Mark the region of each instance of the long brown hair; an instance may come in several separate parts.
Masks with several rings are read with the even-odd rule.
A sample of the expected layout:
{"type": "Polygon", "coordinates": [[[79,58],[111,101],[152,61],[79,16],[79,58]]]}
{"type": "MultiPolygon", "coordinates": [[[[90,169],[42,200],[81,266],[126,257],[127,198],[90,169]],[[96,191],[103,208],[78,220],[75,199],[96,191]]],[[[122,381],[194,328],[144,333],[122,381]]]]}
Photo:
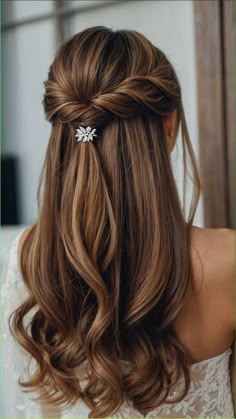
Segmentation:
{"type": "Polygon", "coordinates": [[[79,32],[61,45],[50,68],[43,101],[47,120],[52,124],[39,192],[39,215],[37,221],[29,230],[21,246],[20,265],[23,278],[30,295],[13,314],[12,333],[19,344],[37,361],[36,372],[21,384],[24,391],[41,390],[40,401],[49,405],[66,406],[81,399],[91,408],[90,417],[108,417],[119,408],[124,400],[131,400],[135,408],[145,414],[165,401],[171,388],[183,372],[185,379],[185,389],[179,400],[187,394],[190,380],[186,353],[171,327],[183,306],[192,275],[190,256],[190,231],[199,197],[200,185],[196,164],[186,124],[182,102],[180,85],[174,70],[164,53],[137,31],[127,30],[114,31],[98,26],[79,32]],[[177,109],[178,121],[182,136],[184,173],[188,172],[188,156],[192,167],[193,190],[192,201],[187,221],[179,197],[172,169],[162,118],[177,109]],[[91,142],[76,142],[75,133],[79,125],[96,127],[98,136],[91,142]],[[34,308],[29,325],[23,320],[34,308]],[[129,365],[128,370],[122,369],[122,365],[129,365]],[[86,384],[85,388],[81,384],[83,379],[86,384]]]}

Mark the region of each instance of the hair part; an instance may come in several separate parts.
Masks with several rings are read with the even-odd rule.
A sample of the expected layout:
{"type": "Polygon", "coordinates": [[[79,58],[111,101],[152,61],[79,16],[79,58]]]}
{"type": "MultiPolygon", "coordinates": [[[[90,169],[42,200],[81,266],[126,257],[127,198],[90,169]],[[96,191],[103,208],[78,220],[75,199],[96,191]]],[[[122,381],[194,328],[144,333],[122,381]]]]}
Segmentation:
{"type": "Polygon", "coordinates": [[[11,326],[14,339],[36,360],[37,366],[34,374],[21,384],[24,391],[40,390],[41,396],[37,399],[45,404],[64,406],[81,399],[91,408],[90,417],[108,417],[118,409],[124,400],[129,399],[143,415],[168,400],[169,391],[183,373],[185,380],[185,387],[179,401],[187,394],[190,379],[185,351],[171,327],[184,305],[186,293],[192,278],[189,234],[199,197],[200,185],[195,158],[190,141],[183,109],[180,85],[174,70],[164,53],[138,32],[129,30],[113,31],[104,27],[94,27],[79,32],[61,45],[50,68],[43,101],[46,118],[52,125],[39,192],[39,215],[37,221],[29,230],[22,244],[20,256],[20,266],[23,278],[30,295],[13,314],[11,326]],[[185,176],[189,157],[193,170],[193,198],[187,223],[182,209],[171,165],[162,117],[177,109],[178,123],[181,128],[185,176]],[[96,126],[99,135],[91,143],[75,143],[75,129],[79,125],[96,126]],[[23,321],[33,308],[34,312],[28,327],[23,321]],[[122,365],[129,365],[128,370],[122,369],[122,365]]]}

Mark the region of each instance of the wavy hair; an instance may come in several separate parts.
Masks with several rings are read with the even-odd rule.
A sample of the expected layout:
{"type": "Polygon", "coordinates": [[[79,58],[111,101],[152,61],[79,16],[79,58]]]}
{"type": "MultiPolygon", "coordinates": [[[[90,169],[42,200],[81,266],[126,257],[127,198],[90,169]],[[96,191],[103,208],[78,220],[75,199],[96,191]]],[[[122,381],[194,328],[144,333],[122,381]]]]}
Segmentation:
{"type": "Polygon", "coordinates": [[[28,298],[12,313],[11,332],[16,340],[36,362],[35,372],[24,382],[20,381],[23,391],[40,390],[39,402],[52,406],[57,405],[64,408],[82,399],[90,409],[90,417],[106,417],[117,411],[124,400],[131,400],[134,407],[144,415],[167,400],[169,391],[183,373],[186,384],[182,395],[172,403],[186,396],[190,382],[186,351],[175,334],[172,326],[184,304],[187,290],[192,278],[190,254],[190,232],[200,193],[200,181],[184,115],[180,84],[173,68],[164,53],[138,32],[133,30],[112,30],[101,25],[79,32],[61,45],[49,70],[43,101],[46,118],[51,124],[51,132],[39,188],[39,214],[37,220],[29,229],[22,243],[19,260],[23,279],[28,291],[28,298]],[[168,151],[163,119],[175,109],[177,113],[183,148],[184,182],[188,173],[188,160],[192,167],[193,193],[187,221],[180,201],[168,151]],[[75,134],[78,125],[96,127],[98,135],[92,143],[76,143],[75,134]],[[31,312],[30,322],[24,321],[31,312]]]}

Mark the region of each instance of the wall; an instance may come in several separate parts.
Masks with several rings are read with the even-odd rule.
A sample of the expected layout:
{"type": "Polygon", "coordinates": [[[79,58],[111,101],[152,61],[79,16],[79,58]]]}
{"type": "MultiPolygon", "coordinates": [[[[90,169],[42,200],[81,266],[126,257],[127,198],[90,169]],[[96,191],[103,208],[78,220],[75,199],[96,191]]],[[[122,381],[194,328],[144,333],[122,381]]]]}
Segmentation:
{"type": "MultiPolygon", "coordinates": [[[[11,29],[3,31],[2,36],[2,153],[13,154],[17,156],[19,161],[19,176],[18,180],[20,203],[20,220],[22,224],[30,224],[35,220],[37,212],[36,194],[39,176],[50,132],[50,126],[45,120],[41,103],[43,94],[43,82],[47,77],[48,68],[54,56],[56,43],[54,25],[51,18],[40,22],[24,25],[11,29]]],[[[2,4],[3,16],[3,22],[20,19],[49,11],[51,2],[44,1],[40,2],[18,1],[11,2],[8,0],[2,4]]]]}

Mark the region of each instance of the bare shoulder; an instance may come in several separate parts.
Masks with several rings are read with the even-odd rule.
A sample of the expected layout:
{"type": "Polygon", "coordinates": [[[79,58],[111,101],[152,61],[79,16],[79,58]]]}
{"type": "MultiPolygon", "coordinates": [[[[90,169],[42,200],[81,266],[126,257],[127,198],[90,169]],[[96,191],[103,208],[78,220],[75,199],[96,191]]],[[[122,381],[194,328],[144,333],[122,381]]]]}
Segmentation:
{"type": "Polygon", "coordinates": [[[204,290],[203,296],[204,294],[208,300],[211,299],[211,304],[219,307],[218,309],[221,314],[228,318],[228,321],[231,322],[234,328],[234,296],[236,256],[236,251],[235,247],[236,241],[236,230],[225,228],[213,229],[215,228],[202,228],[193,226],[191,232],[191,254],[194,276],[196,279],[196,283],[199,283],[200,271],[202,274],[202,286],[204,290]]]}
{"type": "Polygon", "coordinates": [[[234,273],[235,265],[235,255],[236,231],[232,229],[224,228],[202,228],[193,226],[191,231],[191,235],[192,255],[194,259],[194,251],[199,253],[203,261],[207,261],[207,263],[211,268],[216,267],[218,273],[218,269],[222,268],[224,274],[229,273],[229,275],[234,273]]]}
{"type": "Polygon", "coordinates": [[[202,242],[200,243],[203,245],[214,244],[219,246],[223,241],[226,245],[226,243],[233,248],[235,244],[235,240],[236,230],[231,229],[227,228],[203,228],[195,226],[192,226],[191,233],[193,242],[198,243],[202,242]]]}

